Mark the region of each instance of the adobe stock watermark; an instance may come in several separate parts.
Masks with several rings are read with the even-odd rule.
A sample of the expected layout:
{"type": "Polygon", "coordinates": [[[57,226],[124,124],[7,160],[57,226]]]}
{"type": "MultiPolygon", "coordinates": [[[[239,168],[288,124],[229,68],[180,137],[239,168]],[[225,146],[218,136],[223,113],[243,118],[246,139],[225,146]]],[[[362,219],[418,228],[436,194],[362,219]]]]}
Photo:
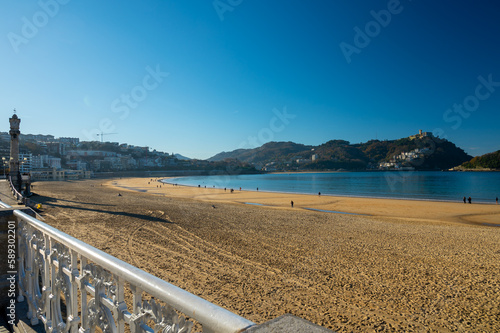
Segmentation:
{"type": "MultiPolygon", "coordinates": [[[[274,139],[275,134],[284,131],[291,121],[296,118],[296,115],[288,113],[285,105],[281,111],[275,108],[271,112],[275,115],[270,118],[268,126],[263,128],[254,136],[248,136],[247,139],[242,142],[238,145],[238,149],[248,149],[260,146],[274,139]]],[[[227,175],[241,174],[240,168],[235,170],[225,170],[229,173],[225,175],[217,175],[219,176],[215,181],[216,186],[220,188],[225,187],[228,183],[227,175]]]]}
{"type": "Polygon", "coordinates": [[[20,30],[20,34],[8,32],[7,37],[15,53],[19,53],[19,47],[26,44],[38,35],[40,29],[46,26],[59,12],[62,5],[68,4],[71,0],[41,0],[37,3],[41,10],[36,11],[30,18],[24,16],[21,18],[22,26],[20,30]]]}
{"type": "Polygon", "coordinates": [[[16,279],[17,273],[16,264],[17,260],[16,231],[16,221],[8,221],[8,243],[6,256],[8,260],[6,260],[8,268],[7,275],[8,286],[7,296],[9,300],[6,310],[6,315],[8,319],[8,324],[14,325],[16,320],[16,279]]]}
{"type": "Polygon", "coordinates": [[[466,96],[463,100],[461,104],[455,103],[453,104],[452,108],[446,110],[443,115],[443,120],[447,123],[454,123],[451,127],[453,130],[457,130],[461,126],[463,119],[467,119],[474,112],[479,108],[480,102],[488,99],[495,91],[497,87],[500,87],[500,82],[493,81],[492,74],[489,74],[486,80],[481,74],[477,79],[479,83],[476,87],[473,94],[466,96]]]}
{"type": "MultiPolygon", "coordinates": [[[[169,72],[164,72],[160,69],[160,65],[156,65],[155,70],[148,65],[145,69],[147,73],[143,78],[141,83],[131,88],[129,93],[124,93],[112,101],[110,107],[112,113],[119,114],[119,119],[123,121],[128,118],[132,109],[136,109],[148,96],[150,92],[158,88],[170,74],[169,72]]],[[[98,127],[91,130],[83,130],[82,133],[89,141],[94,141],[98,134],[112,132],[117,128],[111,118],[104,118],[99,121],[98,127]]]]}
{"type": "Polygon", "coordinates": [[[372,39],[376,38],[381,33],[382,28],[386,28],[391,23],[393,16],[401,13],[404,9],[399,0],[389,0],[387,4],[387,9],[383,9],[378,11],[371,10],[370,15],[374,18],[364,25],[364,30],[357,26],[356,25],[353,29],[355,33],[353,39],[353,45],[342,41],[339,46],[348,64],[352,63],[352,58],[353,54],[358,54],[371,43],[372,39]]]}
{"type": "Polygon", "coordinates": [[[224,14],[227,12],[231,12],[244,1],[242,0],[214,0],[212,4],[220,20],[220,21],[224,21],[224,14]]]}

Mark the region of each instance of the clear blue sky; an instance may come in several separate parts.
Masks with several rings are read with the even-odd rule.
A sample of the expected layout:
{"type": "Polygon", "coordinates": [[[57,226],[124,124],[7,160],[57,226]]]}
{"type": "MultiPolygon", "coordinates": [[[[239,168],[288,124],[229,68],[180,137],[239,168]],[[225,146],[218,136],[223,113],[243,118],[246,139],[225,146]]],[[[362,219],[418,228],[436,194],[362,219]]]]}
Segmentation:
{"type": "Polygon", "coordinates": [[[495,1],[333,1],[329,0],[307,1],[219,0],[213,1],[101,1],[55,0],[25,1],[5,0],[0,15],[0,55],[2,63],[0,86],[1,131],[8,131],[8,118],[15,107],[21,120],[21,132],[98,140],[96,132],[112,132],[105,139],[204,159],[222,151],[259,146],[268,141],[289,141],[317,145],[332,139],[343,139],[355,143],[374,139],[395,139],[416,133],[419,129],[438,132],[474,156],[500,149],[500,4],[495,1]]]}

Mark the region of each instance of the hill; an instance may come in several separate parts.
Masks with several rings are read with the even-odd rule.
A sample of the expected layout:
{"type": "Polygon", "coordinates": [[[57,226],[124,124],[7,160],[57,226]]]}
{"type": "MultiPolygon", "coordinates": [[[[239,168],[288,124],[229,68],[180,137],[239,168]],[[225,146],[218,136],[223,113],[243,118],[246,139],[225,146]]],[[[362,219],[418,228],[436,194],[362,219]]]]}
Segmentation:
{"type": "Polygon", "coordinates": [[[231,152],[224,152],[211,157],[208,161],[219,161],[229,158],[252,164],[258,168],[262,168],[269,171],[280,170],[336,170],[340,169],[353,170],[378,169],[403,170],[446,170],[470,160],[472,157],[451,142],[427,134],[413,136],[396,140],[371,140],[365,143],[353,144],[344,140],[332,140],[317,146],[306,145],[290,142],[269,142],[260,147],[252,149],[238,149],[231,152]]]}
{"type": "Polygon", "coordinates": [[[180,154],[176,153],[175,155],[174,153],[174,157],[179,160],[191,160],[191,158],[184,156],[180,154]]]}
{"type": "Polygon", "coordinates": [[[494,152],[472,158],[471,160],[462,164],[458,169],[472,170],[473,169],[485,169],[500,170],[500,150],[495,152],[494,152]]]}
{"type": "Polygon", "coordinates": [[[290,157],[302,153],[309,152],[313,146],[308,146],[291,142],[269,142],[257,148],[251,149],[238,149],[231,152],[222,152],[208,159],[208,161],[219,161],[227,159],[236,159],[242,162],[255,163],[253,164],[265,163],[277,160],[285,160],[290,157]]]}

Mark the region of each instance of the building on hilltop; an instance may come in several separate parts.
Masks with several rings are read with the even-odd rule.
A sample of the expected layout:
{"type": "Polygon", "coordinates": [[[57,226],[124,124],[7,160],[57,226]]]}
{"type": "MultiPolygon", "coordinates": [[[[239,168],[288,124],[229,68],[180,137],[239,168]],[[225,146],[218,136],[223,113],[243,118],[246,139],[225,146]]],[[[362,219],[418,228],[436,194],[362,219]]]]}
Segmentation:
{"type": "Polygon", "coordinates": [[[424,132],[420,129],[418,134],[417,134],[410,136],[409,135],[409,139],[413,139],[412,140],[417,138],[421,139],[425,137],[433,138],[433,133],[431,132],[424,132]]]}
{"type": "Polygon", "coordinates": [[[10,140],[10,136],[8,132],[0,132],[0,140],[2,141],[9,142],[10,140]]]}
{"type": "Polygon", "coordinates": [[[21,134],[20,139],[21,141],[28,142],[53,142],[55,141],[55,137],[52,135],[43,135],[39,134],[35,135],[31,134],[21,134]]]}

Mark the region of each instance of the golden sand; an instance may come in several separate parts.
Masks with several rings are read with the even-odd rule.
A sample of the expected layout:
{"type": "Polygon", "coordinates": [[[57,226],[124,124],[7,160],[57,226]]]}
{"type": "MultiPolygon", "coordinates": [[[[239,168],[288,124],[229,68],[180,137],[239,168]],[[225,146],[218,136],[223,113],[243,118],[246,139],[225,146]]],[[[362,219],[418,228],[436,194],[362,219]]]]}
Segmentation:
{"type": "Polygon", "coordinates": [[[34,190],[38,195],[32,198],[41,202],[46,222],[71,235],[174,284],[255,322],[262,323],[286,313],[290,313],[339,332],[500,332],[500,228],[488,225],[500,225],[500,206],[472,204],[283,194],[237,190],[233,193],[213,188],[196,188],[161,184],[149,178],[123,179],[36,183],[34,190]],[[304,208],[311,208],[359,214],[351,215],[309,211],[304,208]],[[244,203],[263,204],[257,206],[244,203]]]}
{"type": "Polygon", "coordinates": [[[274,208],[291,209],[291,201],[294,202],[293,210],[302,210],[308,208],[367,215],[388,218],[395,218],[409,220],[440,222],[459,222],[500,224],[500,205],[474,204],[465,204],[459,201],[456,203],[428,201],[368,198],[346,197],[318,195],[293,194],[242,190],[237,189],[233,192],[226,190],[213,188],[181,186],[174,186],[170,184],[160,184],[157,179],[131,178],[114,180],[105,184],[129,191],[144,191],[148,193],[159,195],[166,195],[170,197],[185,198],[217,203],[250,203],[263,205],[274,208]]]}

